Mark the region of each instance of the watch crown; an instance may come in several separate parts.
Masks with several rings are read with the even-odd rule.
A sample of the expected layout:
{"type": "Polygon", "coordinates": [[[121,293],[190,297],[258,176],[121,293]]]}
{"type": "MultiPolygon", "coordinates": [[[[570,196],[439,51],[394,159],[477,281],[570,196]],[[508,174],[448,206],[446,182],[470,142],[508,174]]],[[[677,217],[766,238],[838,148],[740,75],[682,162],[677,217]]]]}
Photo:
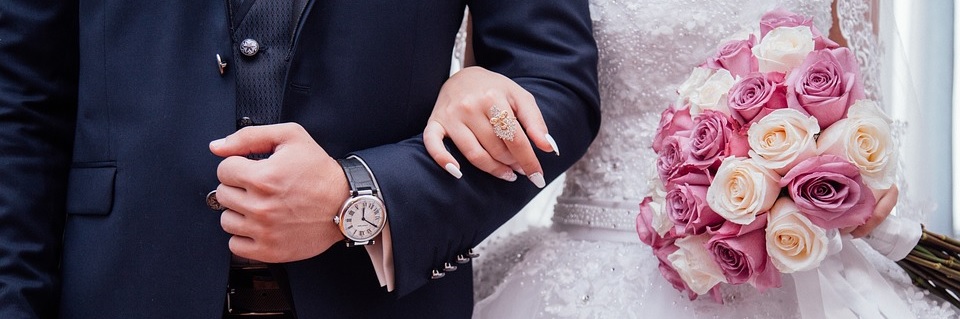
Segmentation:
{"type": "Polygon", "coordinates": [[[335,216],[334,215],[333,220],[334,223],[339,225],[340,223],[340,218],[339,216],[335,216]]]}

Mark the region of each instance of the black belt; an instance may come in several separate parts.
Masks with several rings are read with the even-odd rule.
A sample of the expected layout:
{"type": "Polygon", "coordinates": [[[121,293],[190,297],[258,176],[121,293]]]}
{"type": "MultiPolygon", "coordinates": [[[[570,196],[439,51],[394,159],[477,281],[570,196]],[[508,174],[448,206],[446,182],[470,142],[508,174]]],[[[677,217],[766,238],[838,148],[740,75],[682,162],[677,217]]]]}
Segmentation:
{"type": "Polygon", "coordinates": [[[286,287],[282,286],[271,269],[263,265],[231,267],[227,292],[224,318],[259,318],[294,319],[292,304],[286,287]]]}

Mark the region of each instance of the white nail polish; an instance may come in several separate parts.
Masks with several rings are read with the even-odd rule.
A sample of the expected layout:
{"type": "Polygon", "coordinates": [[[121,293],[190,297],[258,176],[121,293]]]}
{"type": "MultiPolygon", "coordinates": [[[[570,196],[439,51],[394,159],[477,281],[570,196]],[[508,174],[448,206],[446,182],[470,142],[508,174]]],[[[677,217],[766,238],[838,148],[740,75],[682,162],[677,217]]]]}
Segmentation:
{"type": "Polygon", "coordinates": [[[459,180],[462,176],[462,172],[452,163],[447,163],[444,167],[447,172],[459,180]]]}
{"type": "Polygon", "coordinates": [[[534,183],[534,185],[541,189],[545,187],[546,185],[543,175],[539,172],[538,172],[528,175],[528,179],[534,183]]]}
{"type": "Polygon", "coordinates": [[[556,142],[553,137],[549,134],[545,134],[545,138],[547,141],[551,146],[555,154],[558,156],[560,155],[559,149],[556,142]]]}
{"type": "Polygon", "coordinates": [[[507,172],[498,177],[509,182],[513,182],[517,180],[517,176],[515,173],[511,172],[507,172]]]}

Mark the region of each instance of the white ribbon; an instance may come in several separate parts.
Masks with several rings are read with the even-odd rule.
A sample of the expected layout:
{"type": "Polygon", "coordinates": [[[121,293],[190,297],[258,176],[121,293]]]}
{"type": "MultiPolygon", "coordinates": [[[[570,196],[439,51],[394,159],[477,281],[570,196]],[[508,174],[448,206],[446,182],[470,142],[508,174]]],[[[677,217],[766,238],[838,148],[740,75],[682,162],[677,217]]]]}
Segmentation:
{"type": "MultiPolygon", "coordinates": [[[[916,318],[904,302],[870,262],[866,259],[852,242],[853,238],[846,234],[842,239],[842,247],[840,251],[827,257],[817,269],[793,274],[795,282],[801,317],[805,319],[837,318],[884,319],[907,319],[916,318]]],[[[891,247],[900,247],[903,243],[896,244],[905,236],[910,236],[903,233],[898,236],[891,247]]],[[[896,249],[889,250],[885,255],[890,256],[896,249]]],[[[916,240],[910,248],[916,245],[916,240]]]]}
{"type": "Polygon", "coordinates": [[[892,261],[898,261],[904,259],[918,243],[922,235],[922,227],[917,221],[890,215],[868,235],[863,238],[870,246],[892,261]]]}

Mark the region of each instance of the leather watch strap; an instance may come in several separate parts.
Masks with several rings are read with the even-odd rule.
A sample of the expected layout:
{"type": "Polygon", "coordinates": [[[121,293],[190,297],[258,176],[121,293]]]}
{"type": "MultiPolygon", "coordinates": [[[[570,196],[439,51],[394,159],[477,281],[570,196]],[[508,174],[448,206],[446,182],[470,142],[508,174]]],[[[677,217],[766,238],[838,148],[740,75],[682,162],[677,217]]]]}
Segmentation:
{"type": "Polygon", "coordinates": [[[360,159],[355,156],[351,156],[344,159],[339,159],[338,161],[345,173],[350,188],[351,196],[358,196],[361,191],[368,190],[372,192],[374,196],[379,196],[374,180],[369,171],[360,159]]]}

